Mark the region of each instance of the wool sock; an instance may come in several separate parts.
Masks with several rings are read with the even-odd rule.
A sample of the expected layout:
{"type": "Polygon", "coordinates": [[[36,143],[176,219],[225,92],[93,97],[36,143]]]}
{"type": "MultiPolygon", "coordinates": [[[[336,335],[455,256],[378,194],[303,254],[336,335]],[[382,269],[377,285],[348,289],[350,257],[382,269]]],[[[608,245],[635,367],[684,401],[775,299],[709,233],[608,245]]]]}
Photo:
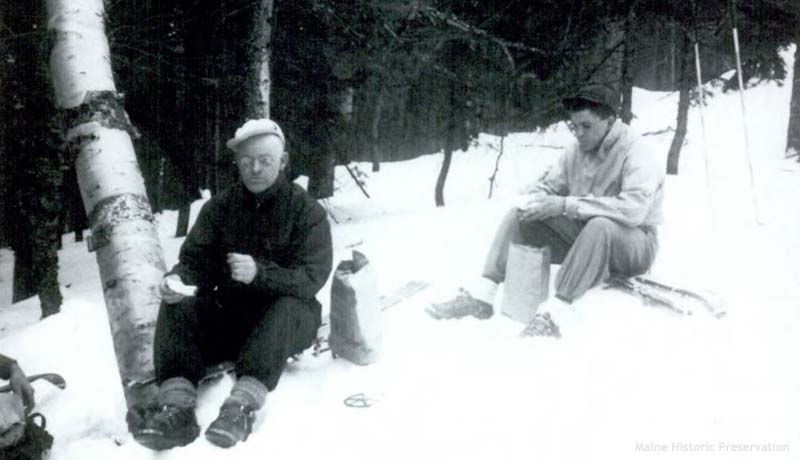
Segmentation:
{"type": "Polygon", "coordinates": [[[473,282],[470,287],[469,292],[472,297],[487,303],[493,306],[498,288],[498,283],[484,277],[482,277],[473,282]]]}
{"type": "Polygon", "coordinates": [[[157,400],[160,405],[169,405],[184,408],[195,408],[197,397],[197,390],[193,383],[184,377],[174,377],[166,380],[160,385],[157,400]]]}
{"type": "Polygon", "coordinates": [[[257,410],[261,408],[265,403],[268,392],[267,387],[260,381],[254,377],[246,375],[240,376],[232,388],[231,393],[226,399],[223,405],[234,404],[251,407],[257,410]]]}

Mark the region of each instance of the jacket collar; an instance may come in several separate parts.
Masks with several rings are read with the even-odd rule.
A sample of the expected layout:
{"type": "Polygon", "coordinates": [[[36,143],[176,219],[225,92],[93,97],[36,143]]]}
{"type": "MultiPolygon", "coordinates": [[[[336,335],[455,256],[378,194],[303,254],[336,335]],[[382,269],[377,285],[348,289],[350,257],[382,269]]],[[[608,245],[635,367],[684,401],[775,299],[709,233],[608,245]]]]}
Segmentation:
{"type": "Polygon", "coordinates": [[[289,187],[289,183],[282,172],[280,173],[275,182],[267,190],[255,194],[250,192],[240,181],[238,185],[238,192],[243,198],[244,202],[251,206],[257,207],[257,208],[274,201],[276,197],[289,187]]]}
{"type": "Polygon", "coordinates": [[[625,129],[625,125],[620,119],[616,119],[607,133],[605,137],[601,142],[596,152],[599,159],[603,159],[607,158],[609,154],[615,147],[624,134],[625,129]]]}

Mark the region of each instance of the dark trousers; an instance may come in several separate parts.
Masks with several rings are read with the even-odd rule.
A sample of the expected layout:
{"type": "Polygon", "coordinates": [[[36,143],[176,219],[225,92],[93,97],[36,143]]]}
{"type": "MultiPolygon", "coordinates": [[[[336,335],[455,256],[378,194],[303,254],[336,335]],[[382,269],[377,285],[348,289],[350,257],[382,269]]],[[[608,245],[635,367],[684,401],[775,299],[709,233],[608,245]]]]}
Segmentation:
{"type": "Polygon", "coordinates": [[[184,377],[197,384],[204,375],[206,367],[225,361],[234,361],[237,375],[248,375],[260,380],[270,392],[276,387],[288,358],[312,345],[320,324],[321,308],[317,301],[292,297],[281,297],[258,304],[251,302],[230,302],[226,306],[211,297],[188,297],[179,303],[170,305],[161,303],[155,331],[154,362],[158,384],[172,377],[184,377]]]}
{"type": "Polygon", "coordinates": [[[588,289],[603,282],[613,275],[631,276],[645,273],[653,264],[658,248],[657,231],[651,227],[626,227],[604,217],[597,217],[584,221],[573,220],[565,216],[558,216],[539,221],[521,222],[515,209],[506,214],[497,231],[484,267],[483,276],[499,283],[504,281],[510,243],[519,243],[537,247],[550,246],[552,263],[562,265],[555,281],[556,296],[570,302],[584,294],[588,289]]]}

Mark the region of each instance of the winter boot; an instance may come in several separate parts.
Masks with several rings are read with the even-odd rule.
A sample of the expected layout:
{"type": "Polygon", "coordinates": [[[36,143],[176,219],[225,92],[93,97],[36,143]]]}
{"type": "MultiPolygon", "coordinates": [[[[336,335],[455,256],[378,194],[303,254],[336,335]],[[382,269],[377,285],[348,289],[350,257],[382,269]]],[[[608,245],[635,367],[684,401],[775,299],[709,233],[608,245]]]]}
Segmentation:
{"type": "Polygon", "coordinates": [[[157,451],[169,449],[180,446],[184,446],[194,441],[199,435],[200,430],[193,408],[175,406],[171,405],[164,405],[150,410],[146,416],[143,426],[133,433],[134,439],[139,443],[144,446],[157,451]]]}
{"type": "Polygon", "coordinates": [[[468,316],[472,316],[479,319],[487,319],[491,317],[493,313],[493,308],[491,304],[472,296],[465,290],[461,289],[459,295],[452,299],[441,303],[434,303],[426,310],[434,319],[458,319],[468,316]]]}
{"type": "Polygon", "coordinates": [[[549,313],[536,313],[534,316],[521,333],[520,336],[525,337],[537,337],[535,336],[560,338],[561,336],[559,328],[552,319],[549,313]]]}
{"type": "Polygon", "coordinates": [[[196,403],[197,393],[195,386],[187,379],[180,377],[168,379],[162,383],[154,405],[145,412],[142,423],[133,430],[134,439],[141,444],[153,450],[164,450],[189,444],[199,436],[200,429],[196,417],[194,409],[196,403]]]}
{"type": "Polygon", "coordinates": [[[264,405],[269,389],[258,379],[249,375],[243,375],[238,378],[232,389],[230,394],[223,404],[218,417],[207,429],[205,435],[210,442],[220,447],[227,448],[231,447],[238,442],[246,440],[251,432],[256,412],[264,405]]]}
{"type": "Polygon", "coordinates": [[[226,402],[221,408],[218,416],[210,425],[205,433],[206,439],[213,444],[223,448],[229,448],[233,446],[238,442],[242,442],[246,440],[252,431],[253,424],[255,420],[256,411],[254,407],[247,405],[226,402]]]}

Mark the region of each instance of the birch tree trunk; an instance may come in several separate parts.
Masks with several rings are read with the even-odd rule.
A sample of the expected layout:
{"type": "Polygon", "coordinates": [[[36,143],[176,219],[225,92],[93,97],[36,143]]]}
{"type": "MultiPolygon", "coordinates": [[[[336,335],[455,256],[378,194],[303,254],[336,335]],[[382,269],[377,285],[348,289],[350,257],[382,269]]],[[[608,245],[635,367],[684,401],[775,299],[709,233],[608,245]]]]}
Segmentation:
{"type": "Polygon", "coordinates": [[[246,81],[247,100],[246,105],[246,114],[248,118],[270,118],[270,89],[271,85],[270,70],[271,42],[271,24],[273,12],[273,0],[259,0],[253,4],[253,21],[250,36],[248,54],[248,75],[246,81]]]}
{"type": "Polygon", "coordinates": [[[48,29],[53,37],[50,65],[56,105],[63,112],[66,141],[73,156],[83,203],[89,218],[92,233],[89,251],[95,251],[119,370],[130,415],[133,409],[146,404],[154,389],[152,385],[144,388],[134,388],[130,383],[143,381],[153,373],[152,343],[155,320],[160,300],[158,285],[165,270],[162,250],[132,143],[133,128],[123,107],[112,77],[109,48],[104,26],[104,5],[102,0],[47,0],[48,29]]]}

